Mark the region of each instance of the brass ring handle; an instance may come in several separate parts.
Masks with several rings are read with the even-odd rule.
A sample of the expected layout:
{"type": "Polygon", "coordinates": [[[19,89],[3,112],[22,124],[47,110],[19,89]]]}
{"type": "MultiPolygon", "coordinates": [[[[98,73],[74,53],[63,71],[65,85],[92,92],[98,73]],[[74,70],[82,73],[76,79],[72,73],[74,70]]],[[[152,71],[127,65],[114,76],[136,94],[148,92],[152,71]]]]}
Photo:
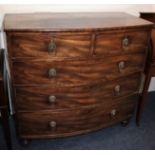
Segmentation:
{"type": "Polygon", "coordinates": [[[50,70],[49,68],[48,74],[49,78],[55,77],[57,74],[56,69],[52,68],[50,70]]]}
{"type": "Polygon", "coordinates": [[[127,47],[129,44],[129,39],[130,38],[126,37],[122,40],[122,43],[123,47],[127,47]]]}
{"type": "Polygon", "coordinates": [[[57,102],[56,101],[56,97],[52,95],[48,97],[48,100],[50,104],[53,103],[57,102]]]}
{"type": "Polygon", "coordinates": [[[55,129],[57,125],[56,121],[50,121],[49,124],[50,129],[55,129]]]}
{"type": "Polygon", "coordinates": [[[116,109],[113,109],[110,113],[111,117],[117,116],[116,115],[117,113],[116,109]]]}
{"type": "Polygon", "coordinates": [[[119,95],[121,90],[121,86],[120,85],[116,85],[114,89],[115,95],[119,95]]]}
{"type": "Polygon", "coordinates": [[[55,48],[56,50],[56,45],[53,39],[48,45],[48,51],[50,55],[53,51],[54,53],[55,48]]]}
{"type": "Polygon", "coordinates": [[[126,62],[123,61],[119,62],[118,66],[120,73],[124,68],[125,70],[125,63],[126,62]]]}

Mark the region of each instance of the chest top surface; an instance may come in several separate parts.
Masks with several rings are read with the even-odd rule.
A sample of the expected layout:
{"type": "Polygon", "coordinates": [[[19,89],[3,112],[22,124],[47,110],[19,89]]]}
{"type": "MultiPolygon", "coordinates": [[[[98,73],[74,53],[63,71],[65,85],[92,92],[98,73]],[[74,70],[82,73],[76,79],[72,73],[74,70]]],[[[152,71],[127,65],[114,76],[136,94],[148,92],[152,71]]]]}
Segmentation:
{"type": "Polygon", "coordinates": [[[7,31],[57,31],[70,30],[68,31],[77,30],[86,30],[90,31],[94,29],[102,30],[105,29],[127,27],[132,27],[150,26],[153,24],[150,22],[131,15],[125,13],[117,12],[109,13],[111,12],[94,13],[88,12],[86,13],[39,13],[19,14],[6,14],[4,20],[4,30],[7,31]]]}

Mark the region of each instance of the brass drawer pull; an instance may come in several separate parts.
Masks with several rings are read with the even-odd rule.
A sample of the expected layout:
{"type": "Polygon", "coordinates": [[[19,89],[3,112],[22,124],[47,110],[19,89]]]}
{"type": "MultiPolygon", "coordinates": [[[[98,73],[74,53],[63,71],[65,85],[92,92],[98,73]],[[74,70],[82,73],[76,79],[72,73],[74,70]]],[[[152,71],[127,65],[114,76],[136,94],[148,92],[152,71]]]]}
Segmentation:
{"type": "Polygon", "coordinates": [[[112,117],[116,116],[117,112],[116,109],[113,109],[110,113],[111,118],[112,117]]]}
{"type": "Polygon", "coordinates": [[[49,68],[48,74],[49,78],[55,77],[57,74],[56,69],[52,68],[50,70],[49,68]]]}
{"type": "Polygon", "coordinates": [[[53,103],[57,102],[56,101],[56,97],[52,95],[48,97],[48,100],[50,104],[53,103]]]}
{"type": "Polygon", "coordinates": [[[49,127],[51,130],[56,129],[57,125],[56,121],[50,121],[49,123],[49,127]]]}
{"type": "Polygon", "coordinates": [[[125,63],[126,62],[123,61],[119,62],[118,66],[120,73],[124,68],[125,70],[125,63]]]}
{"type": "Polygon", "coordinates": [[[121,86],[120,85],[116,85],[114,89],[114,92],[116,96],[120,94],[121,88],[121,86]]]}
{"type": "Polygon", "coordinates": [[[48,45],[48,50],[49,54],[53,53],[54,52],[56,48],[56,45],[53,39],[48,45]]]}
{"type": "Polygon", "coordinates": [[[129,39],[130,38],[126,37],[122,40],[122,43],[123,47],[127,47],[129,44],[129,39]]]}

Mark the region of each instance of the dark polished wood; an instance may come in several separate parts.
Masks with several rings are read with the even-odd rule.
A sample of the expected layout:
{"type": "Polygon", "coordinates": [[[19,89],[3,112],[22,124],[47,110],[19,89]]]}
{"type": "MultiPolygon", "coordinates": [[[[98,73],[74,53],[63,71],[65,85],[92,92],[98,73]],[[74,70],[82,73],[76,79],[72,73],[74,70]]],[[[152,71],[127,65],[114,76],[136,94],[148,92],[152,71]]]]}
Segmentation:
{"type": "Polygon", "coordinates": [[[122,32],[116,31],[113,33],[112,32],[106,33],[100,33],[96,35],[95,49],[94,52],[95,55],[105,57],[109,56],[118,55],[129,53],[132,54],[130,53],[136,54],[134,53],[142,51],[142,49],[146,49],[147,43],[148,43],[147,39],[148,33],[145,31],[137,30],[131,31],[127,31],[127,30],[122,32]],[[122,42],[124,38],[127,38],[129,41],[128,46],[122,46],[123,43],[122,42]],[[115,33],[115,35],[113,34],[115,33]]]}
{"type": "Polygon", "coordinates": [[[147,44],[147,38],[148,34],[147,31],[138,30],[130,32],[129,30],[125,30],[121,32],[118,30],[119,31],[115,31],[115,36],[110,30],[108,33],[104,33],[104,32],[93,35],[91,33],[87,33],[75,32],[77,33],[66,32],[58,33],[58,32],[53,34],[52,32],[46,33],[34,33],[27,32],[26,34],[21,32],[16,33],[12,33],[11,38],[12,38],[12,42],[11,42],[13,50],[12,51],[12,57],[15,58],[23,58],[21,57],[28,58],[47,58],[51,59],[58,58],[65,58],[67,59],[71,57],[88,57],[92,55],[105,57],[106,56],[111,56],[118,55],[123,53],[124,54],[133,52],[133,53],[141,51],[141,50],[146,48],[147,44]],[[129,40],[129,44],[126,48],[122,46],[122,41],[126,36],[129,40]],[[56,47],[53,51],[49,51],[49,45],[51,42],[55,44],[57,46],[56,47]],[[91,39],[93,39],[92,37],[96,37],[94,39],[95,39],[94,43],[93,43],[91,39]],[[94,48],[91,52],[92,46],[94,46],[93,44],[95,44],[95,49],[94,48]],[[113,46],[110,45],[112,44],[113,46]]]}
{"type": "MultiPolygon", "coordinates": [[[[151,32],[151,40],[150,44],[151,44],[150,48],[150,52],[151,54],[149,58],[150,60],[155,61],[155,45],[154,47],[155,43],[155,26],[154,26],[151,32]]],[[[148,12],[144,13],[146,12],[140,14],[141,18],[145,19],[154,23],[155,21],[155,13],[151,12],[153,13],[146,13],[148,12]]]]}
{"type": "Polygon", "coordinates": [[[82,56],[80,57],[85,57],[89,56],[90,52],[91,40],[91,35],[88,33],[85,34],[81,33],[62,33],[52,34],[52,32],[50,33],[26,33],[26,36],[25,33],[13,33],[12,37],[12,41],[13,51],[12,56],[17,58],[18,57],[36,57],[40,58],[65,57],[77,57],[82,56]],[[53,42],[56,46],[56,48],[52,51],[49,50],[49,44],[53,42]]]}
{"type": "Polygon", "coordinates": [[[123,55],[123,54],[116,57],[98,58],[92,59],[94,58],[88,59],[88,58],[77,60],[70,60],[60,61],[60,59],[55,60],[47,59],[37,59],[27,60],[17,59],[14,61],[12,61],[13,65],[13,69],[14,83],[16,85],[38,85],[43,84],[55,86],[79,86],[92,84],[92,81],[96,82],[100,81],[104,82],[108,82],[117,78],[134,73],[143,71],[145,59],[146,59],[146,49],[144,50],[142,49],[140,53],[135,53],[133,58],[133,54],[123,55]],[[54,69],[56,71],[56,75],[52,77],[49,76],[49,73],[50,69],[54,69]],[[124,66],[121,70],[120,65],[123,61],[124,66]]]}
{"type": "Polygon", "coordinates": [[[130,15],[122,13],[98,13],[48,14],[12,14],[5,16],[4,27],[6,34],[9,57],[9,63],[10,67],[14,93],[14,102],[16,114],[17,129],[19,138],[23,139],[44,138],[51,138],[71,136],[92,131],[118,123],[128,121],[134,110],[138,94],[142,84],[141,81],[148,53],[148,43],[150,36],[150,31],[152,27],[152,23],[146,21],[130,15]]]}
{"type": "Polygon", "coordinates": [[[104,105],[113,103],[114,102],[122,97],[130,96],[138,93],[140,82],[139,80],[141,75],[139,73],[118,79],[109,83],[105,83],[101,81],[81,87],[58,87],[56,88],[51,85],[46,86],[42,86],[30,87],[29,86],[25,87],[20,86],[16,87],[16,105],[18,110],[21,111],[45,110],[49,110],[47,109],[53,110],[58,109],[62,110],[70,108],[71,109],[86,106],[98,104],[104,104],[104,105]],[[56,102],[55,100],[52,104],[49,100],[49,96],[50,96],[53,95],[56,97],[56,102]],[[120,92],[116,92],[115,89],[119,84],[120,88],[120,92]]]}
{"type": "Polygon", "coordinates": [[[4,133],[4,135],[7,146],[8,149],[12,149],[11,135],[9,121],[9,103],[8,99],[7,92],[5,85],[6,85],[6,80],[4,75],[5,73],[3,72],[6,72],[6,68],[4,66],[4,50],[2,49],[0,49],[0,109],[2,124],[3,129],[4,133]]]}
{"type": "Polygon", "coordinates": [[[52,138],[70,136],[89,132],[105,127],[109,126],[122,121],[125,119],[131,118],[132,117],[136,101],[137,102],[134,97],[129,97],[124,100],[120,100],[119,103],[114,103],[103,105],[97,105],[81,108],[77,108],[73,110],[57,111],[53,111],[47,110],[49,111],[26,112],[18,113],[17,116],[19,120],[19,132],[22,138],[30,139],[37,138],[52,138]],[[50,126],[50,122],[52,122],[54,126],[50,126]],[[112,111],[116,111],[114,115],[113,116],[112,111]]]}
{"type": "Polygon", "coordinates": [[[115,12],[111,13],[110,12],[94,13],[89,12],[85,13],[75,13],[71,12],[73,13],[41,13],[21,14],[7,14],[5,15],[4,24],[5,31],[76,31],[89,31],[100,30],[118,28],[122,27],[124,28],[128,27],[129,28],[134,28],[139,27],[148,28],[152,23],[134,16],[124,13],[115,12]]]}
{"type": "MultiPolygon", "coordinates": [[[[148,90],[150,83],[152,77],[155,76],[155,27],[153,27],[151,34],[150,47],[149,49],[150,53],[149,51],[150,55],[149,53],[147,64],[145,70],[145,76],[146,76],[143,90],[141,95],[140,96],[138,108],[137,112],[137,116],[136,121],[138,126],[140,124],[140,120],[142,113],[144,109],[145,104],[147,96],[148,90]]],[[[149,13],[145,12],[140,14],[141,18],[142,18],[155,23],[155,13],[151,13],[151,12],[149,13]]]]}

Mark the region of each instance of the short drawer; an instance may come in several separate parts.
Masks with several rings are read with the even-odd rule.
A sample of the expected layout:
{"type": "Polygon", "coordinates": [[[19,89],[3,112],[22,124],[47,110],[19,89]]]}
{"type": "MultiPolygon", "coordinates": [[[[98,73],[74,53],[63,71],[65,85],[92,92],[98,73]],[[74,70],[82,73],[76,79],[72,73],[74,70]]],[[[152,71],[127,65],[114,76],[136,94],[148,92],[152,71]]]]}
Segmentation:
{"type": "Polygon", "coordinates": [[[79,87],[63,87],[55,88],[50,86],[30,87],[31,86],[23,87],[16,87],[16,106],[19,112],[20,111],[24,111],[43,110],[49,110],[47,109],[54,110],[58,109],[60,110],[64,109],[73,108],[86,107],[91,105],[102,104],[107,105],[105,104],[110,104],[121,98],[121,97],[130,96],[134,94],[137,94],[140,86],[140,74],[138,73],[127,77],[121,78],[114,81],[112,81],[108,83],[104,83],[101,81],[91,84],[87,86],[79,87]]]}
{"type": "Polygon", "coordinates": [[[91,35],[87,34],[79,33],[49,33],[30,33],[26,32],[28,33],[14,33],[12,36],[12,42],[11,46],[12,52],[12,57],[17,57],[34,58],[44,58],[63,57],[79,57],[88,56],[90,53],[90,45],[91,35]]]}
{"type": "Polygon", "coordinates": [[[88,132],[112,125],[116,123],[120,122],[131,117],[134,109],[134,105],[136,101],[131,98],[132,99],[125,100],[125,102],[122,101],[115,105],[105,106],[98,106],[92,107],[92,106],[81,109],[76,109],[69,111],[70,110],[62,111],[49,111],[27,112],[17,113],[18,127],[19,135],[23,138],[52,138],[70,136],[88,132]]]}
{"type": "Polygon", "coordinates": [[[146,31],[140,31],[128,32],[118,33],[116,30],[116,32],[109,34],[103,34],[101,33],[96,36],[95,51],[94,50],[95,55],[100,56],[104,56],[113,55],[111,56],[122,54],[131,53],[140,52],[147,49],[146,48],[148,43],[148,32],[146,31]]]}
{"type": "Polygon", "coordinates": [[[100,58],[96,59],[73,60],[63,61],[41,60],[22,60],[14,61],[13,64],[13,76],[15,85],[42,85],[44,84],[61,87],[68,86],[78,86],[91,84],[93,80],[93,82],[101,80],[104,82],[109,82],[107,81],[113,80],[120,77],[126,76],[130,74],[135,72],[142,71],[144,67],[145,57],[145,53],[135,53],[133,57],[133,55],[125,55],[127,56],[122,55],[115,57],[108,57],[105,59],[100,58]]]}

